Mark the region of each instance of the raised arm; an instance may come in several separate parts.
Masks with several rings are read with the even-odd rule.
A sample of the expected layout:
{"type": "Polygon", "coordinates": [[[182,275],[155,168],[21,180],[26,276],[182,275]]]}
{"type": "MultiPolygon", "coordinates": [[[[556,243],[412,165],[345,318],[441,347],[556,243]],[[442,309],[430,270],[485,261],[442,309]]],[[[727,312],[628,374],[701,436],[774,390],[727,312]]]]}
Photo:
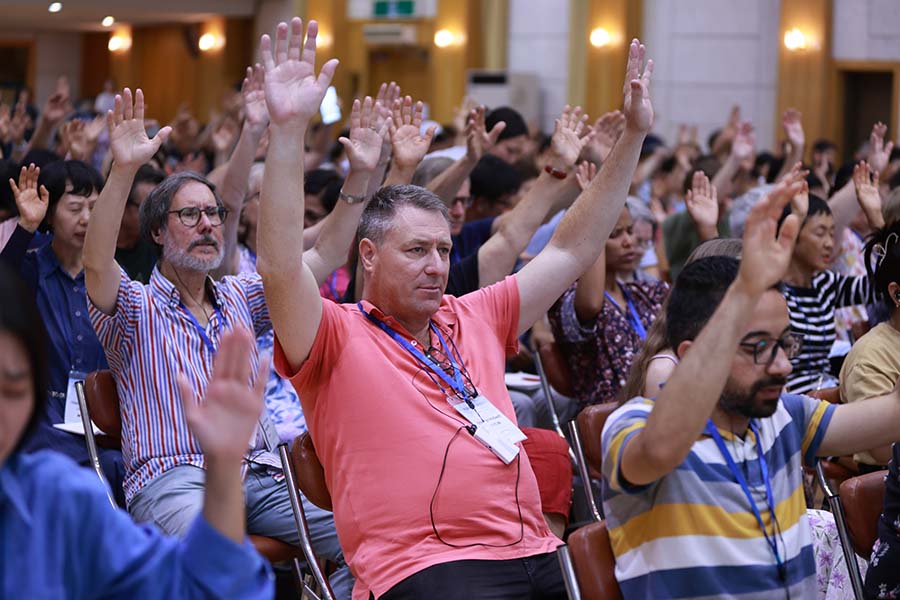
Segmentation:
{"type": "Polygon", "coordinates": [[[879,173],[876,169],[870,173],[870,166],[866,161],[862,161],[854,167],[853,176],[853,181],[856,192],[858,204],[863,211],[870,226],[874,229],[880,229],[884,227],[885,223],[882,208],[882,201],[879,190],[879,173]]]}
{"type": "Polygon", "coordinates": [[[423,136],[421,132],[424,107],[423,102],[417,102],[414,107],[410,96],[406,96],[402,101],[396,100],[393,107],[393,116],[390,131],[393,153],[391,165],[385,185],[402,184],[410,183],[417,167],[429,150],[435,131],[434,126],[429,127],[423,136]]]}
{"type": "Polygon", "coordinates": [[[304,173],[304,138],[309,123],[318,110],[339,62],[333,59],[325,63],[317,77],[315,70],[317,23],[310,20],[304,47],[302,21],[295,17],[289,26],[282,22],[277,26],[274,56],[270,36],[262,36],[260,47],[265,69],[265,96],[270,118],[270,139],[260,200],[258,234],[258,255],[257,268],[262,278],[271,319],[288,363],[293,368],[298,368],[307,357],[317,334],[322,312],[322,301],[314,275],[303,259],[304,173]]]}
{"type": "Polygon", "coordinates": [[[728,157],[712,178],[712,184],[718,195],[724,198],[731,196],[734,178],[740,170],[742,163],[755,155],[755,134],[751,122],[745,122],[738,125],[732,141],[731,150],[728,157]]]}
{"type": "Polygon", "coordinates": [[[782,120],[782,124],[785,135],[790,145],[790,151],[786,157],[781,170],[776,178],[779,179],[791,169],[792,165],[798,162],[803,162],[805,151],[805,133],[802,124],[802,114],[795,109],[791,108],[784,113],[782,120]]]}
{"type": "Polygon", "coordinates": [[[885,142],[885,138],[887,131],[887,125],[881,122],[876,122],[873,127],[870,137],[870,141],[867,161],[874,173],[878,175],[883,174],[889,162],[894,145],[892,141],[885,142]]]}
{"type": "Polygon", "coordinates": [[[504,122],[498,122],[488,133],[486,129],[485,116],[486,109],[483,105],[471,110],[465,127],[466,144],[466,154],[459,159],[430,182],[427,188],[449,204],[453,202],[457,192],[474,169],[480,159],[495,143],[506,126],[504,122]]]}
{"type": "Polygon", "coordinates": [[[693,173],[691,189],[687,192],[685,200],[687,210],[696,227],[701,242],[718,237],[718,231],[719,207],[716,187],[710,183],[709,179],[702,171],[698,170],[693,173]]]}
{"type": "Polygon", "coordinates": [[[33,149],[48,148],[51,140],[52,134],[57,127],[73,109],[70,97],[70,87],[67,77],[60,77],[57,81],[57,85],[54,94],[50,96],[44,105],[29,143],[27,152],[33,149]]]}
{"type": "MultiPolygon", "coordinates": [[[[10,177],[9,182],[19,214],[16,229],[0,252],[0,259],[16,270],[21,272],[26,254],[35,232],[45,217],[49,203],[49,192],[42,184],[38,190],[38,182],[40,171],[33,163],[27,167],[21,166],[18,184],[10,177]]],[[[37,277],[37,273],[29,273],[25,277],[31,281],[37,277]]]]}
{"type": "Polygon", "coordinates": [[[84,243],[83,260],[86,287],[88,296],[95,306],[108,315],[115,313],[121,270],[115,260],[116,243],[124,210],[134,177],[139,167],[151,159],[171,132],[171,127],[164,127],[151,139],[147,136],[144,125],[144,101],[142,89],[137,89],[133,101],[130,89],[125,88],[122,96],[116,95],[115,108],[106,115],[113,161],[109,176],[95,204],[88,226],[84,243]]]}
{"type": "Polygon", "coordinates": [[[304,252],[303,260],[310,268],[318,285],[323,284],[331,273],[345,263],[354,240],[359,220],[367,201],[371,197],[369,182],[381,154],[382,138],[388,126],[388,122],[382,123],[382,131],[372,129],[374,117],[374,104],[371,97],[366,97],[362,104],[358,98],[352,104],[350,138],[340,137],[339,141],[345,148],[350,165],[348,173],[341,190],[341,197],[334,209],[324,220],[324,224],[314,246],[304,252]]]}
{"type": "Polygon", "coordinates": [[[776,237],[777,223],[784,207],[800,188],[799,183],[790,186],[781,183],[752,209],[745,226],[743,257],[738,275],[709,321],[694,342],[683,342],[682,359],[660,392],[646,424],[625,446],[621,457],[620,472],[624,479],[634,485],[645,485],[658,480],[681,464],[702,432],[720,397],[742,334],[756,304],[765,292],[780,281],[789,263],[800,222],[795,215],[788,216],[776,237]]]}
{"type": "Polygon", "coordinates": [[[599,256],[624,206],[628,191],[638,160],[642,143],[653,122],[653,111],[650,99],[649,88],[653,62],[649,61],[644,65],[644,47],[636,39],[631,42],[625,79],[624,110],[626,121],[625,129],[591,184],[578,198],[562,220],[547,247],[519,272],[520,315],[518,327],[520,333],[526,331],[599,256]]]}
{"type": "Polygon", "coordinates": [[[237,250],[237,239],[240,216],[247,190],[249,173],[253,163],[256,150],[268,124],[268,113],[265,102],[264,79],[265,74],[261,64],[254,67],[248,67],[241,91],[244,103],[246,117],[236,146],[228,163],[222,188],[222,201],[230,215],[225,221],[223,234],[225,254],[222,266],[213,273],[215,278],[236,273],[238,268],[239,256],[237,250]]]}

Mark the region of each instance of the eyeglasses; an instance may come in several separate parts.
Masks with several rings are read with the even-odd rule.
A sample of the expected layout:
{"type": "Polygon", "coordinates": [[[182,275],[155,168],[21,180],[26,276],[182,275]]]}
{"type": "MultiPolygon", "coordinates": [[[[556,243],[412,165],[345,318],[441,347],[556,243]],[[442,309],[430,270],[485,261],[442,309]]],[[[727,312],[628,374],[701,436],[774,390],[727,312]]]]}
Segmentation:
{"type": "Polygon", "coordinates": [[[458,196],[452,199],[451,205],[451,209],[455,204],[459,203],[463,204],[464,208],[469,208],[473,203],[473,198],[470,196],[458,196]]]}
{"type": "Polygon", "coordinates": [[[210,207],[203,209],[196,207],[186,207],[179,210],[168,211],[168,214],[177,214],[180,222],[187,227],[194,227],[200,222],[201,214],[205,214],[210,222],[210,225],[215,227],[223,225],[228,213],[227,209],[223,207],[210,207]]]}
{"type": "Polygon", "coordinates": [[[787,333],[778,339],[772,338],[768,338],[762,339],[756,342],[741,342],[738,346],[752,350],[753,354],[754,364],[770,366],[775,358],[778,348],[783,349],[789,359],[794,359],[798,355],[802,345],[802,336],[791,333],[787,333]]]}
{"type": "MultiPolygon", "coordinates": [[[[426,355],[430,358],[443,370],[451,377],[453,377],[453,367],[450,361],[446,355],[441,349],[431,346],[426,351],[426,355]]],[[[463,378],[463,382],[466,393],[469,398],[475,398],[478,394],[474,385],[464,370],[459,370],[463,378]]]]}

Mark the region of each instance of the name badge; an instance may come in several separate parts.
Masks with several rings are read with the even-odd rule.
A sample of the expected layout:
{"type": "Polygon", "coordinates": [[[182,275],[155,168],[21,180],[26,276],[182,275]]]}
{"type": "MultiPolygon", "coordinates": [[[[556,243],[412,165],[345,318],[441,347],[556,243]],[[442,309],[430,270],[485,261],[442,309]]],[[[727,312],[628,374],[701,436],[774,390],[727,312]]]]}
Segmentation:
{"type": "Polygon", "coordinates": [[[472,406],[463,401],[452,406],[468,421],[476,427],[474,437],[488,448],[507,465],[518,455],[519,448],[516,444],[526,439],[526,435],[509,419],[501,412],[482,394],[471,400],[472,406]]]}
{"type": "Polygon", "coordinates": [[[87,374],[83,372],[73,370],[69,373],[64,408],[64,423],[76,423],[81,424],[82,420],[80,408],[75,388],[75,383],[79,381],[84,381],[87,374]]]}

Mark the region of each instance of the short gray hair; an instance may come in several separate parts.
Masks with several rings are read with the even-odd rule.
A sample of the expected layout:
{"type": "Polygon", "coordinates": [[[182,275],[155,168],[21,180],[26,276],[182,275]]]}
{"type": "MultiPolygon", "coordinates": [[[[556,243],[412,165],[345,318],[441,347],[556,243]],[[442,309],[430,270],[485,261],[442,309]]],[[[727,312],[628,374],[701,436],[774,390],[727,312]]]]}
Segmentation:
{"type": "Polygon", "coordinates": [[[360,219],[357,231],[357,241],[368,239],[377,245],[382,243],[388,231],[393,226],[393,221],[398,209],[407,206],[427,211],[437,212],[450,224],[449,213],[445,203],[435,194],[423,188],[413,185],[391,185],[380,188],[366,207],[360,219]]]}
{"type": "Polygon", "coordinates": [[[219,207],[225,207],[216,190],[215,185],[203,176],[195,172],[183,171],[169,176],[156,186],[140,206],[139,219],[141,237],[155,246],[159,253],[162,247],[153,240],[153,233],[157,231],[165,231],[168,215],[174,197],[183,186],[192,181],[198,182],[207,186],[213,194],[219,207]]]}
{"type": "Polygon", "coordinates": [[[456,162],[452,159],[445,156],[436,156],[427,158],[420,163],[414,173],[411,183],[417,186],[426,187],[430,182],[456,162]]]}

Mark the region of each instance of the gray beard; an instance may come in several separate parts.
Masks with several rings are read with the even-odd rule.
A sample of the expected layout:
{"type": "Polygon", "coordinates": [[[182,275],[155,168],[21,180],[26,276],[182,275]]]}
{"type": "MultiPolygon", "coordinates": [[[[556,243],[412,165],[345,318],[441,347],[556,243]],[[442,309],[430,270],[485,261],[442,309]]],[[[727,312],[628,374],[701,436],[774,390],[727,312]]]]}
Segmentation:
{"type": "Polygon", "coordinates": [[[163,241],[163,259],[178,269],[197,271],[205,273],[217,269],[221,264],[224,258],[224,247],[219,244],[217,257],[209,259],[203,259],[189,254],[189,252],[165,243],[165,238],[163,241]]]}

